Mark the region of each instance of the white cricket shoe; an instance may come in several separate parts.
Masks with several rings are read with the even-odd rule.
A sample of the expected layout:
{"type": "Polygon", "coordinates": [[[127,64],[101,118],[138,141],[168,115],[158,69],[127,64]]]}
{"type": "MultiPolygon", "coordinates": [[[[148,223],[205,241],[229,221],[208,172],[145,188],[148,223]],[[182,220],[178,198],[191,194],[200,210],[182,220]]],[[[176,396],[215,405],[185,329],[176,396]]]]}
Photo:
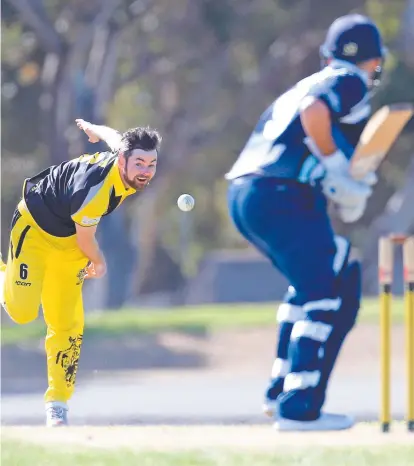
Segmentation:
{"type": "Polygon", "coordinates": [[[277,400],[265,399],[265,400],[262,406],[262,411],[266,416],[275,418],[278,417],[279,406],[279,402],[277,400]]]}
{"type": "Polygon", "coordinates": [[[316,420],[312,421],[298,421],[280,417],[273,425],[274,428],[279,431],[333,431],[349,429],[356,423],[352,417],[345,415],[326,413],[321,413],[320,417],[316,420]]]}
{"type": "Polygon", "coordinates": [[[67,416],[68,407],[66,403],[62,402],[50,402],[46,404],[46,427],[60,427],[68,425],[68,421],[67,416]]]}

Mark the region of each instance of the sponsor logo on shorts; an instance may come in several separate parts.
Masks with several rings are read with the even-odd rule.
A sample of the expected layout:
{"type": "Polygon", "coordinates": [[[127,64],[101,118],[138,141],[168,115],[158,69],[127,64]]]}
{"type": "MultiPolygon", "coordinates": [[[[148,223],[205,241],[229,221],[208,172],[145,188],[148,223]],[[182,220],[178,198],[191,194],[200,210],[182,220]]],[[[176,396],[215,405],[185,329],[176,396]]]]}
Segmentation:
{"type": "Polygon", "coordinates": [[[76,284],[77,285],[82,285],[84,281],[84,278],[86,274],[87,273],[85,269],[81,269],[77,275],[78,276],[76,276],[78,280],[76,284]]]}
{"type": "Polygon", "coordinates": [[[17,280],[16,282],[15,280],[15,284],[19,286],[29,287],[31,286],[31,282],[26,282],[17,280]]]}

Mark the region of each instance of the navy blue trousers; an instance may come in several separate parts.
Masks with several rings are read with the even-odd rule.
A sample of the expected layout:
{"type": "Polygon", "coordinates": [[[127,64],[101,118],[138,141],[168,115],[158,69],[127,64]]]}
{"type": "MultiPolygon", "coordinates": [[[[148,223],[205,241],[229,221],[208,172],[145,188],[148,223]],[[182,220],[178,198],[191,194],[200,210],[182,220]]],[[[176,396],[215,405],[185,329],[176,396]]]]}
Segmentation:
{"type": "MultiPolygon", "coordinates": [[[[284,381],[283,390],[279,385],[280,414],[291,419],[310,420],[318,418],[324,399],[328,380],[344,338],[354,324],[359,305],[360,284],[359,267],[354,265],[346,273],[339,275],[334,266],[338,251],[334,233],[328,216],[326,199],[318,188],[288,180],[251,176],[237,179],[230,184],[228,192],[228,202],[230,215],[239,232],[272,262],[275,267],[286,277],[294,289],[294,293],[289,299],[288,305],[303,313],[302,318],[280,325],[278,355],[289,360],[289,374],[279,380],[284,381]],[[342,296],[352,296],[343,301],[342,296]]],[[[344,255],[343,263],[348,259],[344,255]]]]}

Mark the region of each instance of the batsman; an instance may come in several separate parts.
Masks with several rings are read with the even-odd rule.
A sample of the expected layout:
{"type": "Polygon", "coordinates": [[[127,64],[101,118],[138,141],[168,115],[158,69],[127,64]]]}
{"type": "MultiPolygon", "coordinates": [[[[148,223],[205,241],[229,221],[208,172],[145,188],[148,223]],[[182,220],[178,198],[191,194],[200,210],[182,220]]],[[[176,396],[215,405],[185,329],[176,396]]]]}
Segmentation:
{"type": "Polygon", "coordinates": [[[267,258],[288,279],[290,286],[277,314],[278,340],[270,383],[265,393],[264,411],[274,417],[276,429],[287,431],[341,430],[352,427],[354,421],[349,415],[323,412],[323,408],[329,379],[344,340],[354,325],[360,305],[361,283],[360,264],[349,259],[350,245],[347,239],[335,235],[327,211],[329,201],[335,206],[338,215],[345,222],[352,223],[362,217],[376,180],[376,173],[370,172],[361,180],[354,180],[349,173],[349,163],[363,129],[371,114],[370,99],[375,86],[379,84],[385,53],[380,32],[374,23],[365,16],[353,14],[341,17],[333,22],[320,49],[323,62],[322,70],[300,81],[275,100],[263,114],[239,157],[225,177],[229,180],[228,201],[230,215],[238,231],[267,258]]]}
{"type": "Polygon", "coordinates": [[[52,427],[67,425],[68,401],[73,394],[83,336],[84,320],[82,289],[84,279],[98,279],[106,274],[106,262],[95,236],[98,225],[102,217],[111,213],[128,197],[145,189],[155,174],[161,137],[155,129],[139,127],[121,134],[110,127],[94,125],[83,120],[77,120],[77,124],[89,137],[90,142],[105,141],[112,150],[87,155],[52,166],[24,182],[22,197],[14,213],[12,220],[7,264],[1,263],[1,289],[3,293],[1,303],[13,321],[19,324],[27,324],[37,318],[41,303],[47,328],[45,346],[47,358],[48,387],[45,394],[46,412],[46,425],[52,427]]]}

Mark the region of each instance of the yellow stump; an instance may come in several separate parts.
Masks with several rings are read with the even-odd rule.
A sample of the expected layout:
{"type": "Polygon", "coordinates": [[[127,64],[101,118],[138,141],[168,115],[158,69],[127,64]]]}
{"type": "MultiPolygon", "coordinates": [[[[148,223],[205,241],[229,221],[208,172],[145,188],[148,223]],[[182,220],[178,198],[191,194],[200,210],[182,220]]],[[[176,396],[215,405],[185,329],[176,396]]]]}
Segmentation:
{"type": "Polygon", "coordinates": [[[391,294],[387,284],[381,289],[380,305],[381,347],[381,424],[383,432],[388,432],[389,430],[391,418],[390,411],[390,400],[391,392],[390,388],[391,372],[391,294]]]}
{"type": "Polygon", "coordinates": [[[381,407],[380,416],[381,428],[383,432],[388,432],[390,428],[391,416],[390,404],[391,390],[390,390],[391,376],[391,288],[393,273],[393,245],[391,240],[387,238],[381,238],[379,244],[379,255],[378,259],[379,273],[380,299],[380,353],[381,387],[381,407]]]}
{"type": "Polygon", "coordinates": [[[414,237],[410,237],[406,241],[403,246],[404,277],[405,287],[405,294],[404,298],[405,306],[405,324],[406,362],[407,368],[406,372],[407,380],[407,414],[406,419],[408,431],[414,432],[414,237]]]}

